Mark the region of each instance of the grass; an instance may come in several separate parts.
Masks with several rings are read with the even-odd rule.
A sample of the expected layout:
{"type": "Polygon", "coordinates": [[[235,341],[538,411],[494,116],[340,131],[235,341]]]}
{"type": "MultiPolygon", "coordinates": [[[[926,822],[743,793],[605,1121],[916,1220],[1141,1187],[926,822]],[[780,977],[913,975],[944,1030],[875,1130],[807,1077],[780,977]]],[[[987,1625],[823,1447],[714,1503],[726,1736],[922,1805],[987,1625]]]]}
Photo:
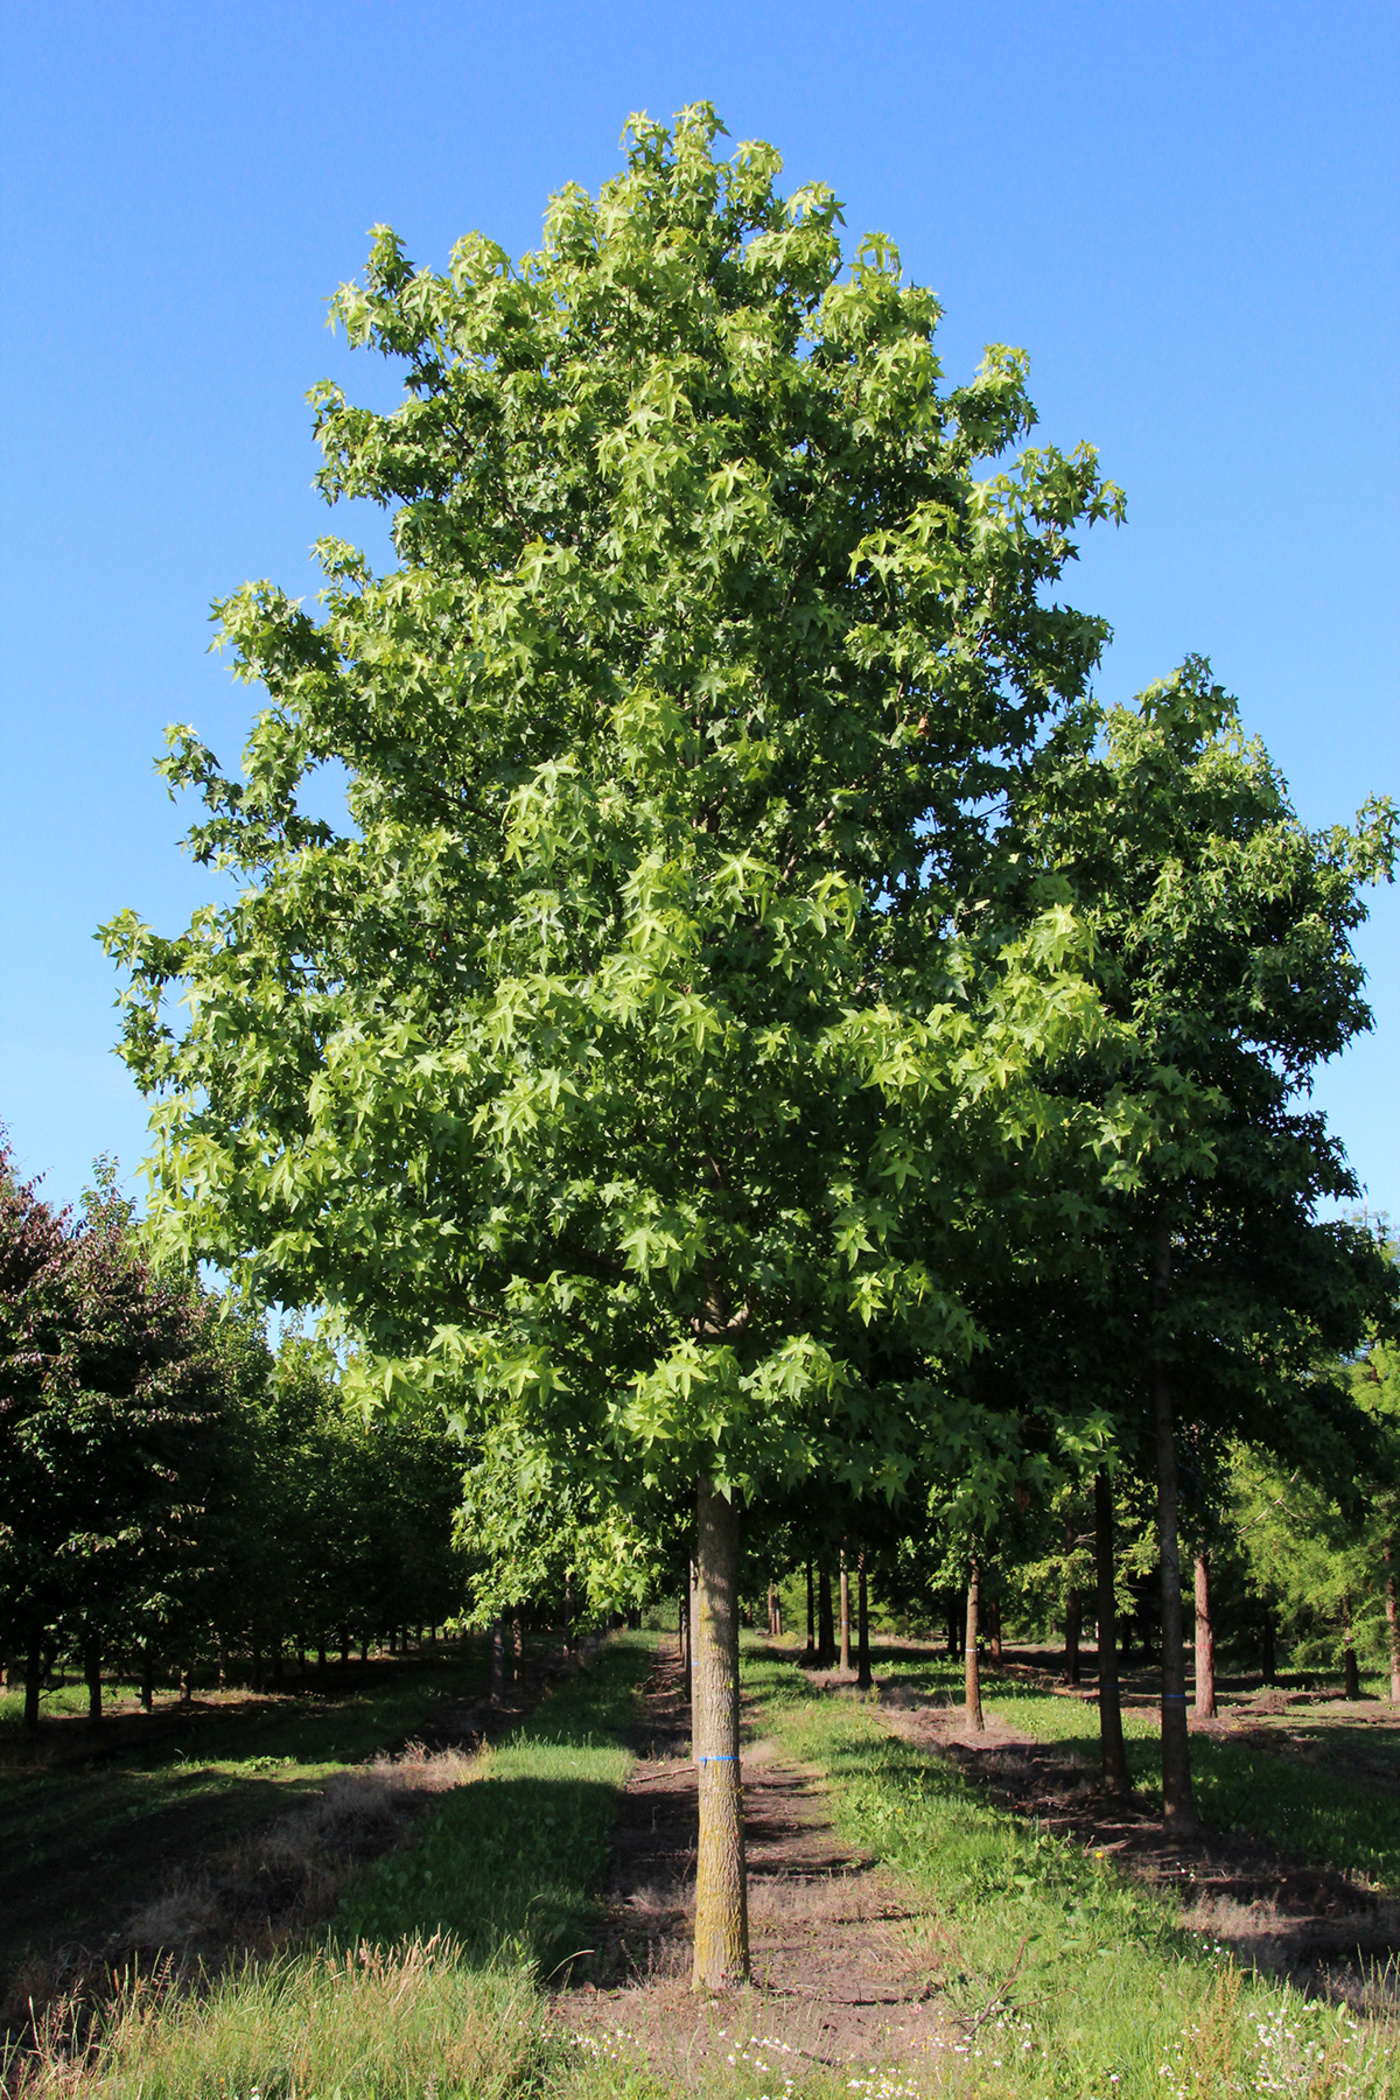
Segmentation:
{"type": "Polygon", "coordinates": [[[874,1708],[825,1698],[796,1666],[767,1655],[746,1660],[746,1682],[757,1702],[760,1725],[790,1754],[828,1775],[834,1824],[845,1841],[880,1860],[907,1882],[927,1911],[920,1952],[961,2037],[950,2045],[944,2074],[953,2090],[1011,2099],[1138,2100],[1261,2092],[1322,2096],[1390,2095],[1400,2090],[1391,2062],[1391,2039],[1277,1986],[1240,1977],[1215,1947],[1180,1931],[1166,1902],[1125,1879],[1108,1863],[993,1807],[953,1761],[936,1759],[887,1733],[874,1708]]]}
{"type": "MultiPolygon", "coordinates": [[[[94,2025],[83,2007],[55,2008],[20,2088],[34,2100],[492,2100],[680,2100],[625,2034],[597,2029],[572,2038],[552,2019],[542,1986],[588,1939],[589,1905],[605,1862],[617,1795],[631,1764],[625,1738],[655,1643],[645,1635],[617,1638],[472,1767],[472,1776],[419,1823],[412,1846],[363,1871],[347,1889],[333,1929],[320,1945],[232,1968],[203,1992],[166,1993],[157,1978],[131,1978],[94,2025]]],[[[708,2062],[682,2088],[688,2100],[907,2100],[934,2092],[984,2100],[1204,2100],[1264,2092],[1307,2100],[1396,2100],[1389,2037],[1281,1988],[1244,1978],[1213,1948],[1180,1931],[1168,1904],[1081,1851],[990,1805],[960,1768],[888,1735],[876,1708],[820,1692],[798,1666],[754,1647],[745,1657],[745,1683],[762,1730],[828,1779],[832,1818],[843,1841],[878,1858],[910,1891],[915,1947],[947,2019],[948,2047],[925,2073],[786,2068],[777,2044],[735,2040],[733,2065],[708,2062]]],[[[773,2035],[781,2010],[737,1999],[740,2034],[773,2035]]]]}
{"type": "MultiPolygon", "coordinates": [[[[1400,1749],[1400,1739],[1388,1732],[1382,1745],[1374,1740],[1379,1732],[1351,1720],[1301,1719],[1295,1709],[1282,1724],[1291,1746],[1282,1752],[1203,1733],[1192,1734],[1191,1755],[1197,1806],[1203,1820],[1216,1829],[1238,1832],[1300,1860],[1357,1874],[1388,1891],[1400,1891],[1400,1793],[1383,1770],[1400,1749]],[[1359,1754],[1376,1775],[1356,1769],[1359,1754]]],[[[1038,1740],[1062,1742],[1098,1766],[1098,1706],[1082,1699],[1058,1695],[987,1669],[983,1679],[986,1712],[1038,1740]]],[[[1147,1799],[1161,1801],[1159,1726],[1156,1710],[1127,1706],[1122,1717],[1133,1786],[1147,1799]]],[[[880,1674],[915,1685],[927,1698],[962,1700],[962,1668],[938,1657],[912,1662],[895,1661],[880,1674]]],[[[1262,1733],[1276,1727],[1266,1719],[1262,1733]]]]}
{"type": "Polygon", "coordinates": [[[0,1969],[13,1969],[28,1951],[59,1937],[96,1946],[188,1860],[201,1858],[315,1794],[334,1773],[431,1724],[436,1711],[461,1705],[485,1692],[488,1666],[484,1642],[447,1657],[386,1658],[278,1692],[215,1694],[186,1707],[163,1702],[152,1716],[116,1712],[94,1733],[81,1712],[46,1714],[36,1743],[24,1737],[17,1723],[0,1731],[0,1969]]]}
{"type": "Polygon", "coordinates": [[[635,1713],[639,1684],[652,1664],[652,1636],[618,1636],[601,1651],[586,1673],[565,1681],[505,1742],[477,1759],[475,1779],[447,1796],[411,1849],[380,1862],[355,1881],[332,1927],[340,1941],[384,1944],[419,1933],[448,1935],[470,1965],[524,1964],[547,1973],[567,1963],[587,1922],[589,1892],[606,1861],[618,1792],[625,1783],[633,1759],[621,1740],[635,1713]]]}

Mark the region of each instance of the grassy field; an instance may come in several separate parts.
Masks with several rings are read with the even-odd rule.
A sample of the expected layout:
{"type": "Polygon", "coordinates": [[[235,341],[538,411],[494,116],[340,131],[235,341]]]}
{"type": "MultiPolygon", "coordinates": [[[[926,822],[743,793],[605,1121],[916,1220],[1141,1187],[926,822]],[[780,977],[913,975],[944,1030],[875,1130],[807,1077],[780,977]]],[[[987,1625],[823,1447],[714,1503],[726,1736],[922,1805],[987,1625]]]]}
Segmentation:
{"type": "MultiPolygon", "coordinates": [[[[1208,2100],[1267,2093],[1293,2100],[1396,2100],[1393,2039],[1281,1988],[1241,1977],[1212,1945],[1181,1931],[1167,1902],[1122,1877],[1113,1866],[994,1807],[958,1765],[889,1735],[877,1706],[819,1688],[798,1665],[756,1644],[744,1656],[751,1729],[825,1779],[833,1822],[847,1845],[881,1861],[909,1893],[907,1931],[944,2020],[946,2046],[925,2066],[830,2069],[783,2054],[781,2004],[751,1992],[734,2006],[734,2034],[769,2038],[697,2069],[682,2089],[663,2083],[621,2031],[571,2035],[567,2002],[550,1996],[589,1937],[590,1905],[606,1865],[615,1806],[632,1761],[626,1739],[655,1647],[653,1636],[613,1638],[585,1671],[562,1682],[512,1734],[474,1759],[469,1775],[415,1826],[411,1844],[361,1873],[345,1892],[331,1932],[271,1959],[232,1966],[206,1991],[169,1998],[136,1979],[100,2021],[95,2054],[69,2051],[85,2013],[57,2011],[21,2089],[58,2100],[512,2100],[909,2100],[941,2093],[979,2100],[1208,2100]]],[[[1081,1704],[998,1685],[992,1700],[1023,1728],[1067,1735],[1094,1715],[1081,1704]]],[[[929,1691],[952,1690],[945,1668],[922,1659],[895,1667],[930,1670],[929,1691]]],[[[1144,1716],[1133,1741],[1150,1753],[1144,1716]]]]}
{"type": "MultiPolygon", "coordinates": [[[[1389,1891],[1400,1892],[1400,1729],[1387,1702],[1375,1701],[1372,1707],[1295,1706],[1278,1715],[1249,1715],[1244,1740],[1232,1741],[1229,1734],[1192,1732],[1192,1765],[1199,1813],[1214,1828],[1241,1832],[1300,1860],[1350,1871],[1389,1891]]],[[[1038,1740],[1062,1742],[1098,1769],[1098,1708],[1087,1700],[1036,1688],[1025,1680],[985,1670],[982,1682],[986,1713],[1038,1740]]],[[[1159,1723],[1155,1707],[1145,1704],[1125,1708],[1124,1726],[1132,1784],[1146,1799],[1160,1799],[1159,1723]]],[[[880,1664],[879,1675],[913,1687],[930,1700],[960,1703],[963,1667],[939,1657],[900,1658],[880,1664]]]]}
{"type": "MultiPolygon", "coordinates": [[[[930,1907],[924,1958],[958,2035],[943,2071],[944,2089],[1024,2100],[1076,2100],[1274,2093],[1304,2096],[1389,2095],[1399,2090],[1391,2037],[1370,2034],[1347,2016],[1234,1972],[1214,1947],[1178,1930],[1168,1903],[1120,1876],[1113,1866],[994,1808],[952,1760],[939,1760],[888,1734],[875,1707],[823,1695],[796,1665],[769,1656],[752,1656],[745,1669],[760,1726],[792,1754],[828,1777],[837,1825],[847,1840],[893,1868],[930,1907]]],[[[1056,1713],[1071,1704],[1048,1696],[1040,1704],[1056,1713]]]]}
{"type": "Polygon", "coordinates": [[[78,1686],[48,1697],[37,1743],[22,1734],[18,1699],[0,1711],[0,1978],[11,1974],[27,1953],[59,1939],[96,1947],[174,1871],[309,1798],[336,1772],[432,1724],[433,1715],[470,1702],[487,1688],[485,1645],[474,1641],[447,1656],[383,1657],[280,1692],[208,1694],[185,1706],[165,1697],[150,1717],[141,1713],[133,1688],[115,1688],[108,1717],[94,1734],[86,1724],[86,1692],[78,1686]]]}

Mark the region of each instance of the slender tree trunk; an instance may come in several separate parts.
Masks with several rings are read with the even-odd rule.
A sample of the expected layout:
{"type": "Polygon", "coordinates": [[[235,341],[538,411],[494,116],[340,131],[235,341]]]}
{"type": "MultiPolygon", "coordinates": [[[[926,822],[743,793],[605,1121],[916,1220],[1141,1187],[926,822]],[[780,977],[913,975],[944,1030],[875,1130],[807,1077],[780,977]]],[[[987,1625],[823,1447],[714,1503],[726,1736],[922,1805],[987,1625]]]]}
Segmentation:
{"type": "Polygon", "coordinates": [[[991,1656],[994,1664],[1000,1665],[1003,1659],[1002,1606],[999,1597],[990,1605],[990,1634],[991,1656]]]}
{"type": "Polygon", "coordinates": [[[141,1675],[140,1698],[142,1708],[148,1714],[153,1711],[154,1701],[154,1654],[151,1642],[148,1638],[141,1645],[141,1675]]]}
{"type": "MultiPolygon", "coordinates": [[[[1193,1795],[1185,1689],[1184,1633],[1179,1554],[1178,1486],[1171,1385],[1166,1363],[1159,1360],[1152,1369],[1156,1442],[1157,1504],[1162,1624],[1161,1740],[1164,1815],[1164,1828],[1176,1834],[1192,1834],[1198,1827],[1193,1795]]],[[[1165,1313],[1170,1298],[1171,1276],[1170,1227],[1163,1219],[1158,1232],[1155,1292],[1159,1316],[1165,1313]]]]}
{"type": "Polygon", "coordinates": [[[768,1631],[770,1638],[776,1637],[778,1630],[778,1605],[777,1590],[775,1584],[771,1580],[768,1586],[767,1603],[768,1631]]]}
{"type": "Polygon", "coordinates": [[[816,1648],[816,1623],[814,1571],[812,1561],[806,1562],[806,1639],[805,1646],[807,1654],[814,1655],[816,1648]]]}
{"type": "Polygon", "coordinates": [[[1360,1695],[1358,1666],[1353,1641],[1353,1625],[1351,1600],[1349,1596],[1343,1599],[1344,1621],[1344,1696],[1349,1701],[1356,1701],[1360,1695]]]}
{"type": "Polygon", "coordinates": [[[685,1696],[689,1696],[690,1651],[688,1594],[682,1591],[677,1604],[678,1662],[684,1674],[685,1696]]]}
{"type": "Polygon", "coordinates": [[[571,1655],[573,1651],[573,1621],[571,1577],[566,1574],[564,1582],[563,1609],[563,1647],[565,1655],[571,1655]]]}
{"type": "Polygon", "coordinates": [[[859,1688],[869,1690],[872,1685],[869,1638],[868,1587],[865,1548],[861,1546],[858,1559],[857,1652],[859,1688]]]}
{"type": "Polygon", "coordinates": [[[490,1704],[498,1707],[503,1701],[505,1673],[505,1647],[506,1627],[504,1612],[497,1615],[493,1623],[490,1658],[490,1704]]]}
{"type": "Polygon", "coordinates": [[[26,1733],[32,1736],[38,1732],[43,1671],[42,1646],[36,1641],[31,1641],[26,1653],[24,1708],[24,1728],[26,1733]]]}
{"type": "Polygon", "coordinates": [[[956,1661],[960,1654],[959,1639],[959,1617],[956,1594],[950,1590],[946,1597],[947,1613],[947,1651],[949,1659],[956,1661]]]}
{"type": "Polygon", "coordinates": [[[88,1721],[92,1727],[100,1726],[103,1716],[103,1704],[100,1643],[95,1636],[87,1636],[83,1643],[83,1667],[88,1696],[88,1721]]]}
{"type": "Polygon", "coordinates": [[[1276,1624],[1273,1610],[1265,1608],[1261,1632],[1262,1665],[1261,1672],[1262,1680],[1265,1685],[1273,1685],[1277,1679],[1276,1624]]]}
{"type": "Polygon", "coordinates": [[[714,1991],[745,1982],[749,1971],[745,1854],[739,1744],[738,1637],[739,1516],[736,1505],[702,1477],[697,1487],[698,1619],[695,1635],[695,1738],[698,1769],[699,1819],[693,1988],[714,1991]]]}
{"type": "Polygon", "coordinates": [[[1203,1551],[1195,1557],[1194,1576],[1195,1629],[1195,1689],[1194,1712],[1199,1719],[1214,1719],[1217,1712],[1215,1673],[1215,1648],[1209,1564],[1207,1554],[1203,1551]]]}
{"type": "Polygon", "coordinates": [[[819,1570],[818,1587],[818,1636],[817,1663],[820,1668],[830,1668],[835,1658],[835,1639],[830,1572],[824,1564],[819,1570]]]}
{"type": "Polygon", "coordinates": [[[179,1674],[179,1682],[180,1704],[192,1703],[194,1684],[194,1672],[193,1665],[186,1663],[181,1666],[179,1674]]]}
{"type": "Polygon", "coordinates": [[[1384,1550],[1387,1573],[1385,1589],[1385,1602],[1390,1670],[1390,1699],[1393,1704],[1400,1704],[1400,1615],[1397,1611],[1397,1588],[1393,1565],[1393,1541],[1388,1540],[1384,1550]]]}
{"type": "Polygon", "coordinates": [[[978,1561],[975,1557],[970,1562],[966,1601],[966,1627],[964,1643],[965,1689],[965,1725],[969,1733],[983,1733],[985,1729],[981,1700],[978,1640],[979,1632],[979,1595],[980,1581],[978,1561]]]}
{"type": "Polygon", "coordinates": [[[523,1613],[521,1605],[517,1604],[514,1608],[511,1617],[511,1640],[512,1682],[520,1682],[523,1672],[524,1633],[523,1626],[523,1613]]]}
{"type": "Polygon", "coordinates": [[[840,1648],[839,1665],[842,1672],[848,1674],[851,1668],[851,1608],[849,1574],[846,1553],[843,1546],[840,1556],[839,1577],[840,1601],[840,1648]]]}
{"type": "Polygon", "coordinates": [[[1104,1785],[1110,1794],[1124,1797],[1130,1790],[1122,1727],[1117,1648],[1113,1506],[1111,1480],[1106,1468],[1099,1468],[1095,1480],[1098,1687],[1100,1720],[1101,1769],[1104,1785]]]}
{"type": "Polygon", "coordinates": [[[283,1683],[284,1673],[283,1643],[279,1637],[274,1646],[272,1660],[272,1680],[275,1686],[279,1686],[283,1683]]]}
{"type": "MultiPolygon", "coordinates": [[[[370,1647],[370,1640],[368,1634],[362,1634],[360,1640],[360,1663],[362,1667],[367,1665],[370,1647]]],[[[348,1652],[343,1658],[347,1663],[349,1659],[348,1652]]]]}
{"type": "Polygon", "coordinates": [[[1081,1602],[1078,1590],[1072,1586],[1066,1590],[1065,1607],[1065,1650],[1063,1680],[1067,1685],[1078,1685],[1081,1680],[1081,1602]]]}

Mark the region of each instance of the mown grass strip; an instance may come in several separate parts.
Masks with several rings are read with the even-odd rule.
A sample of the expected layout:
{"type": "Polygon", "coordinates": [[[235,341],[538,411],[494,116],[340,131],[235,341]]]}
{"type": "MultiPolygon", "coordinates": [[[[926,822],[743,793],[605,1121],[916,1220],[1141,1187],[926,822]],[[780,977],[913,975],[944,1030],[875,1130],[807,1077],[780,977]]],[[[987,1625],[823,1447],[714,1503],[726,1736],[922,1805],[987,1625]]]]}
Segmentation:
{"type": "Polygon", "coordinates": [[[889,1734],[876,1709],[815,1692],[798,1666],[752,1653],[745,1663],[745,1686],[755,1695],[761,1724],[793,1756],[820,1769],[830,1781],[833,1819],[842,1836],[901,1875],[927,1906],[930,1922],[916,1946],[950,2019],[946,2089],[1019,2100],[1141,2100],[1257,2092],[1379,2100],[1400,2090],[1393,2061],[1395,2039],[1271,1984],[1239,1977],[1218,1950],[1180,1931],[1166,1902],[1122,1878],[1110,1864],[993,1807],[952,1760],[937,1759],[889,1734]]]}
{"type": "MultiPolygon", "coordinates": [[[[1318,1744],[1321,1770],[1263,1747],[1195,1733],[1190,1747],[1197,1802],[1202,1819],[1213,1828],[1244,1834],[1301,1861],[1358,1874],[1389,1890],[1400,1891],[1400,1801],[1394,1784],[1368,1780],[1351,1769],[1339,1775],[1326,1770],[1327,1742],[1318,1744]]],[[[1098,1706],[988,1673],[983,1684],[989,1714],[1041,1741],[1063,1742],[1094,1768],[1098,1761],[1098,1706]]],[[[1160,1800],[1159,1723],[1154,1711],[1129,1707],[1123,1716],[1132,1784],[1148,1801],[1160,1800]]],[[[961,1699],[962,1668],[935,1658],[913,1664],[896,1662],[880,1674],[914,1684],[931,1699],[961,1699]]]]}
{"type": "Polygon", "coordinates": [[[453,1791],[428,1820],[412,1848],[375,1864],[353,1883],[332,1926],[333,1938],[342,1945],[389,1942],[416,1934],[450,1934],[470,1966],[529,1964],[546,1976],[581,1945],[591,1891],[604,1864],[619,1791],[625,1784],[633,1757],[620,1740],[635,1712],[638,1689],[654,1658],[654,1635],[615,1636],[580,1676],[564,1681],[505,1742],[484,1752],[474,1781],[453,1791]]]}

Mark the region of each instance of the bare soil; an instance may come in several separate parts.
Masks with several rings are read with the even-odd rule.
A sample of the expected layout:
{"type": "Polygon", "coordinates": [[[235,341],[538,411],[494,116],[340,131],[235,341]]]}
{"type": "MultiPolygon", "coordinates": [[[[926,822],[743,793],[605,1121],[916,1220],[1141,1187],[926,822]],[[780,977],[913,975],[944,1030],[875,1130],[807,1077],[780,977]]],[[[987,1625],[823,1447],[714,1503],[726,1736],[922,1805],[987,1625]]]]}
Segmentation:
{"type": "Polygon", "coordinates": [[[773,2070],[794,2057],[833,2066],[916,2061],[947,2045],[948,2029],[932,2003],[931,1968],[937,1957],[935,1921],[898,1882],[837,1841],[819,1776],[784,1757],[770,1740],[746,1742],[743,1767],[753,1984],[740,1994],[697,1997],[690,1989],[697,1803],[682,1669],[671,1655],[660,1661],[645,1694],[645,1713],[635,1744],[640,1756],[622,1801],[614,1835],[612,1872],[593,1948],[576,1962],[556,2001],[558,2022],[592,2052],[637,2050],[661,2072],[685,2082],[705,2060],[744,2059],[773,2070]]]}

